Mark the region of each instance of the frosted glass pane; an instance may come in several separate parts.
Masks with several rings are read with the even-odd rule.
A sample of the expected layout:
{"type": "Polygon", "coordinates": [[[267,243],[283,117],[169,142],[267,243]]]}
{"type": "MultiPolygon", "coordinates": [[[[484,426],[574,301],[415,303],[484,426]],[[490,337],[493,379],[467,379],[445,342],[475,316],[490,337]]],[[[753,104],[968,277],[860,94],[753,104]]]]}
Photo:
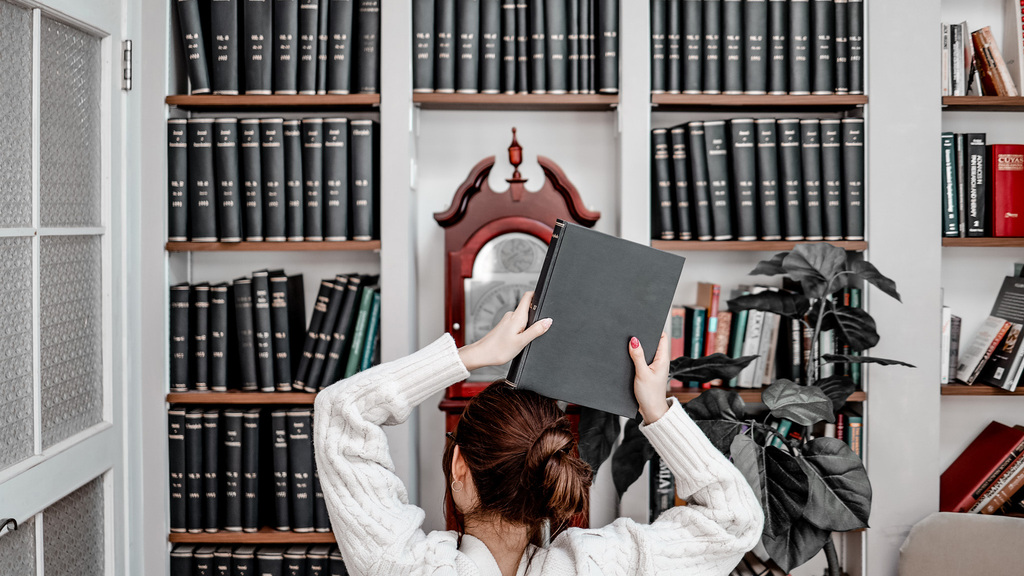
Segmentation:
{"type": "Polygon", "coordinates": [[[0,70],[3,74],[3,87],[0,91],[0,174],[0,227],[27,227],[31,225],[31,154],[32,136],[31,123],[32,101],[32,19],[30,11],[0,0],[0,70]]]}
{"type": "Polygon", "coordinates": [[[40,355],[42,444],[46,448],[101,421],[102,415],[102,359],[101,240],[95,236],[41,237],[40,269],[40,355]]]}
{"type": "Polygon", "coordinates": [[[100,119],[100,103],[102,72],[100,56],[100,40],[88,34],[43,16],[41,27],[40,84],[40,223],[45,227],[97,226],[101,224],[100,119]]]}
{"type": "Polygon", "coordinates": [[[44,572],[46,576],[69,576],[104,575],[104,513],[102,477],[99,477],[45,509],[42,516],[43,528],[43,554],[44,572]]]}
{"type": "Polygon", "coordinates": [[[19,525],[17,530],[9,532],[0,537],[0,574],[21,575],[30,576],[36,573],[35,564],[35,526],[34,517],[19,525]]]}
{"type": "Polygon", "coordinates": [[[20,461],[33,454],[32,312],[32,251],[30,238],[0,238],[0,304],[0,392],[0,470],[20,461]]]}

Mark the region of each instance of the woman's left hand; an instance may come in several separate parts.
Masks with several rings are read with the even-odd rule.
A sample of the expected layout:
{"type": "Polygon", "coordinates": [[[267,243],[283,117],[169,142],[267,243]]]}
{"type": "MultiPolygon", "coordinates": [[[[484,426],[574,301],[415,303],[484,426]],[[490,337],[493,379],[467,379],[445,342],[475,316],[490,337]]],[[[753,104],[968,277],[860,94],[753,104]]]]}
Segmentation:
{"type": "Polygon", "coordinates": [[[515,358],[526,345],[546,332],[553,321],[549,318],[542,319],[527,327],[529,311],[534,291],[529,291],[525,293],[514,311],[507,312],[501,319],[483,338],[459,349],[459,356],[466,368],[471,371],[486,366],[500,366],[515,358]]]}

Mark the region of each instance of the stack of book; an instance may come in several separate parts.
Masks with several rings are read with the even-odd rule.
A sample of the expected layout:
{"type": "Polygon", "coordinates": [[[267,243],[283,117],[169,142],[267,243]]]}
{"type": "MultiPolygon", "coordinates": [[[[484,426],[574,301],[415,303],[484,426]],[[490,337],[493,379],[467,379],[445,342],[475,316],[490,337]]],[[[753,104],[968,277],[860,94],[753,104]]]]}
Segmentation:
{"type": "Polygon", "coordinates": [[[1024,515],[1024,434],[1024,426],[1017,425],[1012,427],[993,421],[981,433],[957,458],[943,473],[940,479],[940,511],[1008,515],[1024,515]]]}
{"type": "Polygon", "coordinates": [[[1020,305],[1024,300],[1024,279],[1018,275],[1005,277],[1001,288],[989,315],[967,346],[961,346],[959,342],[959,328],[956,329],[956,343],[954,347],[952,320],[948,334],[943,334],[943,351],[957,349],[956,359],[950,351],[950,363],[956,362],[956,371],[950,368],[946,379],[969,385],[980,383],[1000,388],[1011,392],[1015,391],[1024,371],[1024,347],[1020,339],[1021,331],[1024,326],[1024,308],[1020,305]]]}
{"type": "Polygon", "coordinates": [[[305,310],[302,275],[288,276],[281,270],[261,270],[227,284],[177,284],[170,288],[170,388],[171,392],[239,390],[257,392],[285,392],[296,390],[314,393],[379,361],[380,317],[380,297],[376,276],[342,275],[322,281],[309,323],[303,323],[305,310]]]}
{"type": "Polygon", "coordinates": [[[1024,144],[986,144],[987,135],[983,133],[962,133],[944,132],[942,136],[942,187],[943,237],[1024,237],[1024,220],[1018,217],[1024,210],[1024,197],[1019,193],[1024,187],[1024,144]]]}
{"type": "Polygon", "coordinates": [[[380,0],[245,0],[217,0],[212,2],[195,0],[174,0],[191,94],[217,94],[226,95],[249,94],[266,95],[379,93],[380,45],[380,0]]]}
{"type": "Polygon", "coordinates": [[[229,575],[290,576],[296,575],[311,576],[347,576],[347,572],[339,547],[330,545],[258,546],[209,546],[177,545],[170,552],[170,576],[229,575]]]}
{"type": "Polygon", "coordinates": [[[192,118],[168,120],[168,240],[173,241],[216,242],[261,241],[321,241],[370,240],[379,238],[379,161],[377,153],[377,124],[370,120],[349,120],[345,118],[311,118],[286,120],[279,118],[192,118]]]}
{"type": "Polygon", "coordinates": [[[618,0],[413,0],[413,88],[417,93],[552,94],[618,94],[618,0]]]}
{"type": "Polygon", "coordinates": [[[1022,75],[1024,71],[1024,8],[1018,0],[1005,0],[1007,9],[1005,33],[1001,50],[991,29],[987,26],[970,33],[966,22],[941,25],[942,69],[942,96],[990,96],[1017,97],[1020,92],[1022,75]]]}
{"type": "Polygon", "coordinates": [[[686,94],[786,94],[798,95],[863,94],[863,48],[864,13],[862,0],[651,0],[651,93],[686,94]]]}
{"type": "Polygon", "coordinates": [[[657,240],[864,240],[864,118],[824,119],[768,119],[697,121],[652,131],[652,236],[657,240]]]}

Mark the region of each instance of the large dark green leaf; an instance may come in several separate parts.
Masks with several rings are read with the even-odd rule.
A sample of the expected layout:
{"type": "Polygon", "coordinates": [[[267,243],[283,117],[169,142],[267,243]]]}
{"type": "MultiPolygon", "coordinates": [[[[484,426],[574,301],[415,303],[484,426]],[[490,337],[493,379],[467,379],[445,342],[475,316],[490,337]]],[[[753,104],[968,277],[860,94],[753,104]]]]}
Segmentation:
{"type": "Polygon", "coordinates": [[[857,277],[873,285],[880,290],[888,295],[901,302],[901,297],[897,290],[895,282],[880,273],[874,265],[864,260],[855,260],[850,266],[850,270],[857,277]]]}
{"type": "Polygon", "coordinates": [[[800,425],[809,426],[821,421],[834,422],[833,403],[820,388],[813,386],[801,386],[787,379],[779,379],[762,392],[762,402],[771,410],[771,415],[777,418],[786,418],[800,425]]]}
{"type": "Polygon", "coordinates": [[[751,362],[758,356],[747,356],[733,359],[720,352],[700,358],[680,357],[671,361],[669,371],[671,377],[681,381],[694,381],[705,382],[716,379],[728,380],[736,376],[751,362]]]}
{"type": "Polygon", "coordinates": [[[872,488],[862,460],[842,441],[835,438],[821,437],[806,443],[803,448],[803,467],[808,476],[809,488],[808,502],[803,514],[806,519],[821,529],[833,531],[847,531],[867,527],[871,508],[872,488]]]}
{"type": "Polygon", "coordinates": [[[786,271],[787,276],[801,283],[805,295],[809,298],[821,298],[835,289],[829,286],[838,273],[844,270],[846,262],[846,251],[826,243],[815,243],[813,244],[799,244],[783,259],[782,264],[786,271]]]}
{"type": "Polygon", "coordinates": [[[591,466],[592,472],[596,474],[601,464],[607,459],[611,452],[620,431],[620,423],[618,415],[587,407],[582,407],[580,413],[579,432],[580,436],[579,447],[580,457],[591,466]]]}
{"type": "Polygon", "coordinates": [[[802,319],[810,307],[810,301],[801,294],[781,290],[779,291],[766,291],[755,294],[742,295],[728,301],[729,310],[733,311],[750,310],[750,309],[770,312],[790,318],[802,319]]]}
{"type": "Polygon", "coordinates": [[[808,498],[808,478],[796,458],[773,446],[762,449],[765,469],[764,494],[762,501],[767,504],[764,508],[765,514],[764,534],[774,537],[787,533],[795,521],[801,517],[808,498]]]}
{"type": "Polygon", "coordinates": [[[849,364],[858,363],[862,364],[873,363],[885,366],[898,365],[914,368],[917,366],[901,361],[867,356],[840,355],[836,354],[827,354],[822,356],[824,363],[844,363],[849,364]]]}
{"type": "Polygon", "coordinates": [[[837,413],[845,404],[850,395],[855,391],[856,387],[854,383],[849,377],[840,375],[835,375],[819,380],[815,385],[831,400],[833,413],[837,413]]]}
{"type": "Polygon", "coordinates": [[[628,420],[624,428],[622,441],[616,448],[612,458],[612,477],[619,499],[624,493],[641,475],[645,465],[655,454],[654,448],[640,430],[635,420],[628,420]]]}
{"type": "Polygon", "coordinates": [[[746,417],[745,403],[735,390],[709,389],[685,405],[686,412],[693,420],[723,420],[738,422],[746,417]]]}
{"type": "Polygon", "coordinates": [[[776,535],[763,534],[762,542],[767,552],[783,571],[787,573],[807,562],[817,554],[824,546],[831,534],[828,530],[821,530],[805,519],[797,518],[784,533],[776,535]]]}
{"type": "Polygon", "coordinates": [[[833,308],[827,309],[822,319],[822,330],[836,330],[839,339],[849,345],[852,350],[861,351],[873,347],[879,340],[875,322],[871,316],[863,309],[846,306],[836,306],[833,308]]]}
{"type": "Polygon", "coordinates": [[[748,275],[763,275],[768,276],[783,275],[788,273],[782,264],[789,252],[781,252],[776,254],[769,260],[759,262],[748,275]]]}
{"type": "Polygon", "coordinates": [[[730,449],[730,456],[734,464],[744,477],[757,497],[762,508],[765,507],[763,490],[765,474],[765,468],[763,454],[763,447],[756,442],[749,436],[741,434],[734,437],[730,449]]]}

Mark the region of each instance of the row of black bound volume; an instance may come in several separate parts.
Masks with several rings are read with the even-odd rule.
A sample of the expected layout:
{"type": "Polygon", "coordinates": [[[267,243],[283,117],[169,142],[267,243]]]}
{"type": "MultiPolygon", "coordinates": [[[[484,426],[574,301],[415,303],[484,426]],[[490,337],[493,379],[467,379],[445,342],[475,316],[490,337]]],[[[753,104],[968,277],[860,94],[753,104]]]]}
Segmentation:
{"type": "Polygon", "coordinates": [[[176,12],[192,94],[324,94],[379,93],[380,59],[380,0],[172,0],[176,5],[176,12]]]}
{"type": "Polygon", "coordinates": [[[618,94],[618,22],[619,0],[413,0],[413,92],[508,94],[618,94]]]}
{"type": "Polygon", "coordinates": [[[793,95],[864,94],[863,39],[864,21],[863,0],[651,0],[651,93],[688,94],[789,94],[793,95]]]}
{"type": "Polygon", "coordinates": [[[380,319],[380,295],[375,275],[339,275],[332,279],[322,280],[308,325],[303,322],[305,310],[302,275],[288,276],[281,270],[253,272],[252,277],[235,279],[231,284],[173,285],[170,290],[170,392],[239,390],[250,392],[278,392],[303,391],[314,393],[338,381],[379,363],[380,319]]]}
{"type": "Polygon", "coordinates": [[[864,122],[862,118],[826,119],[768,119],[693,122],[652,131],[652,238],[666,240],[829,240],[864,240],[864,122]]]}
{"type": "Polygon", "coordinates": [[[364,241],[379,239],[379,171],[377,124],[373,121],[342,118],[283,119],[279,118],[193,118],[168,120],[168,240],[201,242],[278,241],[364,241]]]}
{"type": "Polygon", "coordinates": [[[239,408],[205,409],[172,406],[168,412],[168,440],[170,487],[170,530],[177,533],[230,532],[255,532],[266,525],[276,530],[302,533],[331,532],[330,522],[314,461],[312,434],[312,412],[310,408],[280,409],[239,408]]]}
{"type": "Polygon", "coordinates": [[[329,545],[255,546],[250,545],[236,546],[213,546],[177,545],[170,552],[170,576],[347,576],[348,572],[338,547],[329,545]]]}

